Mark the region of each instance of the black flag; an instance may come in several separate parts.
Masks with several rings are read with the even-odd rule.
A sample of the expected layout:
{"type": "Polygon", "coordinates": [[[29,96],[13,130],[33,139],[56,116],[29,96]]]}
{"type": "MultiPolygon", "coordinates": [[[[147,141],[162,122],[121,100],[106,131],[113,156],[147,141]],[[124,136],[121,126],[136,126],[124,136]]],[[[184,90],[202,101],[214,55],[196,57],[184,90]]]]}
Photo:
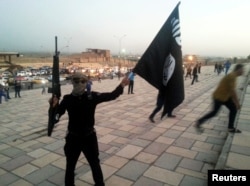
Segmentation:
{"type": "Polygon", "coordinates": [[[164,94],[164,109],[162,114],[162,118],[166,113],[171,113],[174,108],[181,104],[184,99],[184,85],[183,76],[182,57],[180,31],[179,12],[178,8],[180,3],[179,2],[160,30],[141,58],[138,62],[133,71],[139,75],[164,94]]]}

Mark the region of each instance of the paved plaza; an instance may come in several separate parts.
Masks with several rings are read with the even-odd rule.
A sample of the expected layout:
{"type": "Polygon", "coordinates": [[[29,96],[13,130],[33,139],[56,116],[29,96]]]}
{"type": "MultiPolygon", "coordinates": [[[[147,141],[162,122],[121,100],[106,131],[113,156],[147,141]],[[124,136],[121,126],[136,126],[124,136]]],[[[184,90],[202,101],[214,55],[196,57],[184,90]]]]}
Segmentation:
{"type": "MultiPolygon", "coordinates": [[[[160,119],[161,112],[156,115],[154,124],[147,119],[149,115],[155,107],[158,91],[139,76],[135,76],[134,94],[127,94],[127,86],[124,90],[124,94],[114,101],[103,103],[98,106],[96,112],[96,127],[99,144],[101,164],[107,186],[200,186],[207,185],[207,169],[250,169],[250,98],[249,71],[250,65],[248,65],[243,76],[238,78],[238,85],[237,90],[242,103],[242,108],[237,116],[236,125],[242,130],[242,134],[231,134],[227,133],[228,111],[224,106],[218,115],[205,123],[203,134],[198,133],[193,126],[196,120],[211,109],[211,95],[224,73],[217,75],[213,66],[206,66],[202,67],[198,82],[191,86],[191,79],[185,79],[185,101],[172,112],[178,117],[160,119]]],[[[63,149],[65,143],[64,139],[67,127],[67,113],[63,116],[55,128],[51,138],[47,136],[48,107],[48,99],[52,96],[49,94],[41,95],[41,89],[21,91],[21,98],[17,98],[11,93],[11,100],[0,105],[0,186],[59,186],[64,185],[65,163],[66,162],[63,149]]],[[[93,185],[92,175],[87,161],[82,154],[77,164],[75,181],[77,186],[88,186],[93,185]]],[[[95,82],[91,88],[95,91],[106,92],[111,91],[120,83],[119,79],[105,79],[101,83],[95,82]]],[[[70,93],[73,85],[68,84],[62,86],[62,95],[70,93]]]]}

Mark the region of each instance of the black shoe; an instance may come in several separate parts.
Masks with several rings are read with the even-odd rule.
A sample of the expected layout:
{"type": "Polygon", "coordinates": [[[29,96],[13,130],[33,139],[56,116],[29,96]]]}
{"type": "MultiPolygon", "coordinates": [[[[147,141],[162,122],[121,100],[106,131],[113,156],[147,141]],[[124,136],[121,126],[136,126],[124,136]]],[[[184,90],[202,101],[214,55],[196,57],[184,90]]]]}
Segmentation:
{"type": "Polygon", "coordinates": [[[175,115],[168,115],[169,118],[175,118],[177,116],[175,115]]]}
{"type": "Polygon", "coordinates": [[[242,132],[238,129],[234,128],[230,128],[229,127],[228,132],[233,133],[240,133],[242,132]]]}
{"type": "Polygon", "coordinates": [[[202,133],[204,129],[201,128],[201,123],[198,119],[198,122],[197,120],[194,126],[196,130],[197,133],[202,133]]]}

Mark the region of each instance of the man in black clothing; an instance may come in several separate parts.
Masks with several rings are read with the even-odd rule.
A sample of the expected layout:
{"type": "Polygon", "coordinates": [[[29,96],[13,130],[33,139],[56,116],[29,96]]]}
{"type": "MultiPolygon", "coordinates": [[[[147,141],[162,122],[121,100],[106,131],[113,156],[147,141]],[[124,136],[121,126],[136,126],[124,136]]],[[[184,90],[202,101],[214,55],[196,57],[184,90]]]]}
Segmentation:
{"type": "Polygon", "coordinates": [[[192,76],[193,74],[193,79],[191,85],[193,85],[194,81],[198,82],[198,65],[197,63],[193,69],[192,76]]]}
{"type": "Polygon", "coordinates": [[[72,78],[73,89],[71,94],[65,95],[59,105],[58,103],[58,99],[53,99],[53,103],[54,107],[57,107],[57,114],[55,118],[60,118],[65,112],[67,110],[69,118],[68,125],[68,129],[66,137],[66,142],[64,150],[66,157],[66,167],[65,182],[65,186],[74,186],[74,171],[79,157],[81,152],[83,152],[91,168],[94,181],[96,186],[101,186],[105,185],[104,183],[103,176],[100,164],[98,144],[96,132],[94,127],[95,121],[94,115],[97,104],[107,101],[113,100],[120,96],[123,92],[123,88],[130,83],[126,76],[117,87],[112,92],[106,93],[91,92],[91,100],[89,94],[85,91],[87,82],[87,78],[83,75],[77,72],[72,78]]]}

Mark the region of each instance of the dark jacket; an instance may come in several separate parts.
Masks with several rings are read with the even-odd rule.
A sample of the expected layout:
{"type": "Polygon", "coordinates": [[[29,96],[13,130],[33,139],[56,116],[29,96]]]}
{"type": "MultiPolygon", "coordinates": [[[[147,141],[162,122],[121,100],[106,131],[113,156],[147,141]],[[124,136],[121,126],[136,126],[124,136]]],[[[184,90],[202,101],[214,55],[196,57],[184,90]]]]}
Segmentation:
{"type": "Polygon", "coordinates": [[[57,112],[60,116],[64,114],[66,110],[67,110],[69,118],[68,119],[68,132],[74,134],[81,136],[87,135],[90,132],[94,130],[95,119],[94,117],[97,104],[104,102],[113,100],[120,96],[123,92],[123,88],[120,84],[115,90],[109,93],[105,93],[91,92],[91,98],[86,91],[82,96],[73,96],[72,94],[66,95],[63,98],[57,109],[57,112]]]}

